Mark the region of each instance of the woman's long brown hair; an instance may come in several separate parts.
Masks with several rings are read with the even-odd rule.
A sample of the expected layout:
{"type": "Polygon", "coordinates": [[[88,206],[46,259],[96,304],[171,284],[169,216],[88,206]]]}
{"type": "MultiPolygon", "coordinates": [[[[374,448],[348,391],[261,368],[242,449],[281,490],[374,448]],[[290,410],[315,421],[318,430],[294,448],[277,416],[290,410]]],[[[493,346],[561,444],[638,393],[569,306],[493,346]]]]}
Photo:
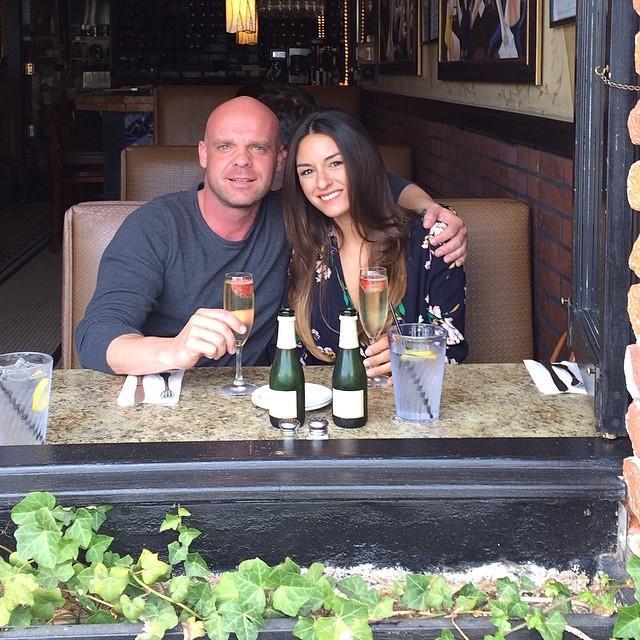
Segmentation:
{"type": "Polygon", "coordinates": [[[296,166],[298,148],[303,138],[310,134],[317,133],[328,135],[334,140],[342,156],[349,182],[350,214],[357,232],[369,245],[369,265],[383,266],[387,268],[389,285],[389,300],[395,307],[405,294],[407,277],[403,246],[408,220],[407,213],[394,203],[383,161],[376,145],[359,122],[344,112],[336,110],[314,112],[302,121],[290,142],[285,168],[283,192],[285,226],[287,235],[293,246],[289,287],[289,302],[296,314],[296,329],[306,348],[318,359],[330,362],[334,360],[317,347],[311,333],[310,311],[314,295],[320,295],[318,303],[322,304],[324,280],[317,289],[314,285],[317,259],[322,256],[328,257],[330,232],[336,235],[339,245],[342,239],[339,228],[309,202],[300,186],[296,166]]]}

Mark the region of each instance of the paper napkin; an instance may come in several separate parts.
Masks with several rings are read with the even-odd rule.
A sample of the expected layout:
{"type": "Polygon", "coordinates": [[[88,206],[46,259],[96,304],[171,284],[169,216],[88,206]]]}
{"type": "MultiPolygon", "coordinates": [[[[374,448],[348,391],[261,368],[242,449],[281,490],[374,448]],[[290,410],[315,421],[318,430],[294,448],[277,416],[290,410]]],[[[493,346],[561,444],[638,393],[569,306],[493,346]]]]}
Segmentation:
{"type": "MultiPolygon", "coordinates": [[[[184,374],[184,370],[175,370],[167,372],[169,389],[172,393],[170,398],[165,392],[165,382],[162,374],[148,374],[143,376],[142,384],[144,391],[144,397],[141,402],[149,404],[157,404],[171,406],[178,404],[180,395],[182,382],[184,374]]],[[[124,407],[130,407],[135,405],[135,393],[138,380],[138,376],[134,375],[128,375],[125,380],[117,399],[117,405],[124,407]]]]}
{"type": "Polygon", "coordinates": [[[573,362],[565,361],[551,364],[555,373],[567,388],[566,390],[558,388],[551,375],[547,367],[543,364],[534,360],[529,360],[525,359],[523,362],[540,393],[545,394],[573,393],[586,395],[587,393],[580,371],[579,366],[573,362]]]}

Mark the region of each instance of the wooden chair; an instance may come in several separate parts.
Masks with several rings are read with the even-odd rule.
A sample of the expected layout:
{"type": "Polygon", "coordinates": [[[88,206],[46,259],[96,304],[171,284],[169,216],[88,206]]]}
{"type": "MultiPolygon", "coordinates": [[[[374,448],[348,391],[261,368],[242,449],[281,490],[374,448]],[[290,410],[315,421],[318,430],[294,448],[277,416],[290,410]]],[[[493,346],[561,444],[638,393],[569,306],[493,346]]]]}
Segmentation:
{"type": "Polygon", "coordinates": [[[83,150],[80,145],[74,144],[73,135],[73,111],[69,102],[52,104],[49,111],[50,152],[53,187],[53,208],[50,246],[52,251],[57,251],[61,241],[64,212],[73,202],[84,198],[78,196],[78,185],[103,185],[103,156],[101,151],[83,150]]]}

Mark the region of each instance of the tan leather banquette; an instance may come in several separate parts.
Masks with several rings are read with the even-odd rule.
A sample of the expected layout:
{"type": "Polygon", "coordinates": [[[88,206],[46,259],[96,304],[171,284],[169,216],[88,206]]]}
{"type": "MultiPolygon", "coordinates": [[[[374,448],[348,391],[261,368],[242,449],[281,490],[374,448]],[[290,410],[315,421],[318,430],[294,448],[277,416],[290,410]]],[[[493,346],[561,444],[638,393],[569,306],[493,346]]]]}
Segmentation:
{"type": "MultiPolygon", "coordinates": [[[[472,242],[465,269],[467,276],[466,336],[470,345],[469,362],[516,362],[533,355],[532,302],[528,204],[517,200],[516,199],[452,199],[448,201],[466,221],[472,242]]],[[[75,205],[68,210],[65,219],[63,249],[62,368],[79,367],[75,343],[75,330],[95,289],[97,270],[104,249],[126,216],[142,203],[136,202],[94,202],[75,205]]]]}

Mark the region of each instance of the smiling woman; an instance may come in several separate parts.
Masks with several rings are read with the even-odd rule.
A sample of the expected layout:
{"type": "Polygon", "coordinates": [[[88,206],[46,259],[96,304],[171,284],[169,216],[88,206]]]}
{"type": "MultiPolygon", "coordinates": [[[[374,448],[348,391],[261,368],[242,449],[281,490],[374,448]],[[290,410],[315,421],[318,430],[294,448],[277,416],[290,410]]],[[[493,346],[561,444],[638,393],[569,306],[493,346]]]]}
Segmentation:
{"type": "MultiPolygon", "coordinates": [[[[344,306],[359,309],[359,275],[362,267],[378,266],[388,269],[389,301],[401,319],[408,322],[425,321],[440,324],[447,329],[448,357],[451,362],[459,362],[467,356],[467,345],[464,339],[464,272],[458,267],[451,268],[433,253],[430,242],[439,229],[437,223],[427,234],[417,218],[394,204],[389,183],[379,151],[361,124],[344,112],[329,110],[312,113],[300,125],[290,142],[285,171],[284,188],[285,223],[288,236],[293,245],[290,286],[290,303],[296,311],[296,326],[305,348],[304,358],[309,363],[333,362],[338,345],[338,319],[344,306]]],[[[385,335],[367,348],[365,364],[371,377],[389,373],[391,360],[385,335]]],[[[385,312],[384,327],[389,326],[392,317],[385,312]]],[[[363,346],[367,342],[360,330],[363,346]]]]}

